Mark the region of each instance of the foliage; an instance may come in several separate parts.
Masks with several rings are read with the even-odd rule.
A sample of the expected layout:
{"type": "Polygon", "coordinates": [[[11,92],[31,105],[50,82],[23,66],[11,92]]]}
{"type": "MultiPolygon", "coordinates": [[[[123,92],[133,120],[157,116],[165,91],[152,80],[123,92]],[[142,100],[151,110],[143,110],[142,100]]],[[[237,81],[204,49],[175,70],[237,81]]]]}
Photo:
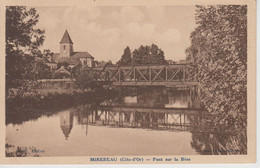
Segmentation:
{"type": "Polygon", "coordinates": [[[247,138],[246,131],[244,130],[233,131],[236,129],[230,125],[225,125],[215,122],[210,121],[211,116],[209,115],[205,115],[203,116],[199,116],[195,117],[187,116],[191,124],[192,140],[191,145],[199,154],[206,155],[235,155],[247,154],[247,138]],[[199,125],[196,123],[200,123],[199,125]]]}
{"type": "Polygon", "coordinates": [[[54,78],[58,79],[62,79],[69,78],[72,76],[71,74],[73,71],[74,75],[77,75],[74,73],[78,73],[76,72],[78,68],[82,66],[81,64],[77,65],[77,68],[74,67],[74,69],[69,67],[69,63],[65,62],[59,62],[57,65],[57,71],[55,71],[54,78]]]}
{"type": "Polygon", "coordinates": [[[57,69],[59,69],[63,66],[66,70],[69,70],[69,63],[65,62],[59,62],[57,65],[57,69]]]}
{"type": "Polygon", "coordinates": [[[153,44],[150,46],[145,46],[141,45],[138,49],[135,49],[131,54],[130,48],[127,46],[124,51],[124,53],[121,58],[117,63],[117,65],[139,65],[158,64],[165,64],[167,63],[164,56],[164,53],[157,45],[153,44]]]}
{"type": "Polygon", "coordinates": [[[36,9],[32,8],[28,10],[24,7],[20,6],[10,6],[6,8],[6,47],[7,53],[9,53],[13,51],[19,51],[23,47],[28,50],[32,52],[34,51],[38,51],[38,47],[43,43],[44,39],[44,31],[39,29],[35,29],[34,26],[37,24],[39,15],[37,13],[36,9]]]}
{"type": "Polygon", "coordinates": [[[166,64],[165,57],[164,58],[164,53],[157,45],[153,44],[150,46],[145,46],[141,45],[139,48],[134,50],[133,53],[132,64],[139,65],[156,64],[166,64]]]}
{"type": "Polygon", "coordinates": [[[91,69],[83,69],[85,70],[81,70],[79,74],[77,75],[75,79],[76,79],[76,83],[78,87],[84,90],[85,89],[92,88],[90,89],[95,89],[100,87],[99,85],[98,78],[98,74],[97,74],[91,69]]]}
{"type": "Polygon", "coordinates": [[[131,56],[131,52],[129,47],[127,46],[124,51],[124,53],[121,58],[117,63],[117,65],[121,66],[122,65],[127,65],[131,64],[132,61],[131,56]]]}
{"type": "Polygon", "coordinates": [[[247,6],[241,5],[217,5],[213,6],[197,6],[196,13],[196,21],[197,27],[191,35],[191,46],[186,51],[187,59],[193,59],[197,65],[194,65],[195,70],[189,72],[191,78],[196,78],[200,82],[202,91],[201,98],[207,110],[215,116],[214,121],[217,124],[224,125],[228,125],[236,130],[246,130],[247,102],[247,90],[246,86],[247,82],[247,6]]]}
{"type": "Polygon", "coordinates": [[[44,49],[43,52],[43,56],[46,58],[50,57],[53,58],[54,53],[52,52],[48,49],[44,49]]]}
{"type": "Polygon", "coordinates": [[[23,95],[23,96],[16,94],[11,98],[8,99],[6,103],[6,125],[10,124],[21,124],[24,122],[31,120],[36,120],[40,117],[44,115],[50,116],[62,110],[65,110],[76,105],[85,104],[94,104],[103,102],[105,100],[110,99],[116,95],[115,91],[110,89],[90,90],[75,89],[74,86],[65,89],[55,88],[49,88],[38,89],[37,92],[32,93],[32,92],[23,95]]]}
{"type": "Polygon", "coordinates": [[[110,60],[104,65],[107,66],[112,66],[113,64],[111,60],[110,60]]]}
{"type": "Polygon", "coordinates": [[[43,77],[43,74],[49,69],[41,63],[37,62],[44,54],[39,50],[39,46],[43,45],[44,37],[44,30],[39,29],[35,28],[38,21],[39,16],[35,8],[28,9],[22,6],[8,6],[6,9],[6,79],[7,87],[16,87],[20,86],[25,81],[32,80],[43,77]],[[37,72],[40,70],[41,72],[37,72]]]}
{"type": "Polygon", "coordinates": [[[82,66],[83,65],[79,64],[77,65],[71,69],[71,75],[73,78],[77,78],[78,74],[79,75],[82,68],[82,66]]]}
{"type": "Polygon", "coordinates": [[[99,61],[97,62],[97,66],[112,66],[113,64],[111,60],[106,61],[108,62],[104,61],[99,61]]]}
{"type": "Polygon", "coordinates": [[[55,53],[51,52],[48,48],[47,50],[45,49],[42,53],[39,49],[38,51],[40,52],[34,54],[35,59],[34,60],[34,65],[35,65],[33,73],[34,79],[51,79],[53,77],[54,73],[51,69],[45,62],[45,60],[47,60],[51,59],[54,54],[55,53]]]}
{"type": "Polygon", "coordinates": [[[68,73],[64,72],[58,72],[54,74],[54,78],[57,79],[67,79],[71,77],[72,76],[68,73]]]}

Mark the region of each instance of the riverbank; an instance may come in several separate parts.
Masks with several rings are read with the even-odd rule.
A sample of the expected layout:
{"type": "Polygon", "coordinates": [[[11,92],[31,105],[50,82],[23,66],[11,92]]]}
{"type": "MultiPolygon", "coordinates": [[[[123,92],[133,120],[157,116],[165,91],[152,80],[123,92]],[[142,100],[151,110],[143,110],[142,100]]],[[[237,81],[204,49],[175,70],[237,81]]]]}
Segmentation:
{"type": "Polygon", "coordinates": [[[114,90],[107,89],[99,88],[101,89],[91,90],[69,89],[39,89],[34,91],[28,92],[21,94],[17,94],[10,96],[6,97],[6,124],[11,123],[17,124],[30,119],[35,119],[44,114],[47,115],[51,115],[60,110],[66,109],[72,107],[76,105],[90,103],[100,103],[106,99],[114,97],[118,93],[114,90]]]}

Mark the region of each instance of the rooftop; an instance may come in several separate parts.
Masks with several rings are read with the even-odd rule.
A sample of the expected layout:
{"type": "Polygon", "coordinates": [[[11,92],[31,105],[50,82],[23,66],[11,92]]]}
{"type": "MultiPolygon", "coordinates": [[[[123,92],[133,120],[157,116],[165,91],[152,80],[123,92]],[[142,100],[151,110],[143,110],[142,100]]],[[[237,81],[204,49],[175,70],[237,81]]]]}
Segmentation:
{"type": "Polygon", "coordinates": [[[60,43],[69,43],[73,44],[72,40],[71,39],[67,30],[66,30],[60,43]]]}
{"type": "Polygon", "coordinates": [[[73,52],[70,57],[59,57],[60,54],[59,53],[55,53],[53,57],[55,62],[66,62],[72,65],[75,65],[79,63],[78,60],[78,58],[90,58],[94,59],[93,55],[92,57],[88,52],[73,52]]]}

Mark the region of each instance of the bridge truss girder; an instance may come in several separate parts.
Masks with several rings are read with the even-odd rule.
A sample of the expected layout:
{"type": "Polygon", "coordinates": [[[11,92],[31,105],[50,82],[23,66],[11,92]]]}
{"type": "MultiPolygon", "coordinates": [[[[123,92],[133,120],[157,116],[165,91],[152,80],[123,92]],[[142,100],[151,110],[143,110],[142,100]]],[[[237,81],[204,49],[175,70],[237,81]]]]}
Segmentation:
{"type": "Polygon", "coordinates": [[[181,65],[178,64],[174,65],[147,65],[137,66],[139,65],[133,66],[109,66],[92,68],[92,70],[96,73],[97,77],[97,81],[104,82],[109,82],[114,84],[115,85],[165,85],[169,84],[176,85],[182,85],[184,84],[195,85],[198,83],[193,81],[189,81],[186,74],[187,73],[187,69],[190,68],[189,65],[183,64],[185,65],[181,65]]]}

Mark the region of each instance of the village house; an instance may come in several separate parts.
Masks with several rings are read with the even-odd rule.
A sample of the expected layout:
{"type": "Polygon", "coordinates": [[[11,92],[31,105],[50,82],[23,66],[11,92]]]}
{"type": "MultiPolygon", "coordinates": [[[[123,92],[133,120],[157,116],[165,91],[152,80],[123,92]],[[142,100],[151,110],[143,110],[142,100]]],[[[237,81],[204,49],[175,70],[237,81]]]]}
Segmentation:
{"type": "Polygon", "coordinates": [[[57,68],[57,63],[53,61],[51,57],[46,58],[48,59],[44,59],[45,63],[52,69],[50,70],[56,70],[57,68]]]}
{"type": "Polygon", "coordinates": [[[184,60],[180,60],[179,59],[178,64],[186,64],[187,62],[187,60],[183,59],[184,60]]]}

